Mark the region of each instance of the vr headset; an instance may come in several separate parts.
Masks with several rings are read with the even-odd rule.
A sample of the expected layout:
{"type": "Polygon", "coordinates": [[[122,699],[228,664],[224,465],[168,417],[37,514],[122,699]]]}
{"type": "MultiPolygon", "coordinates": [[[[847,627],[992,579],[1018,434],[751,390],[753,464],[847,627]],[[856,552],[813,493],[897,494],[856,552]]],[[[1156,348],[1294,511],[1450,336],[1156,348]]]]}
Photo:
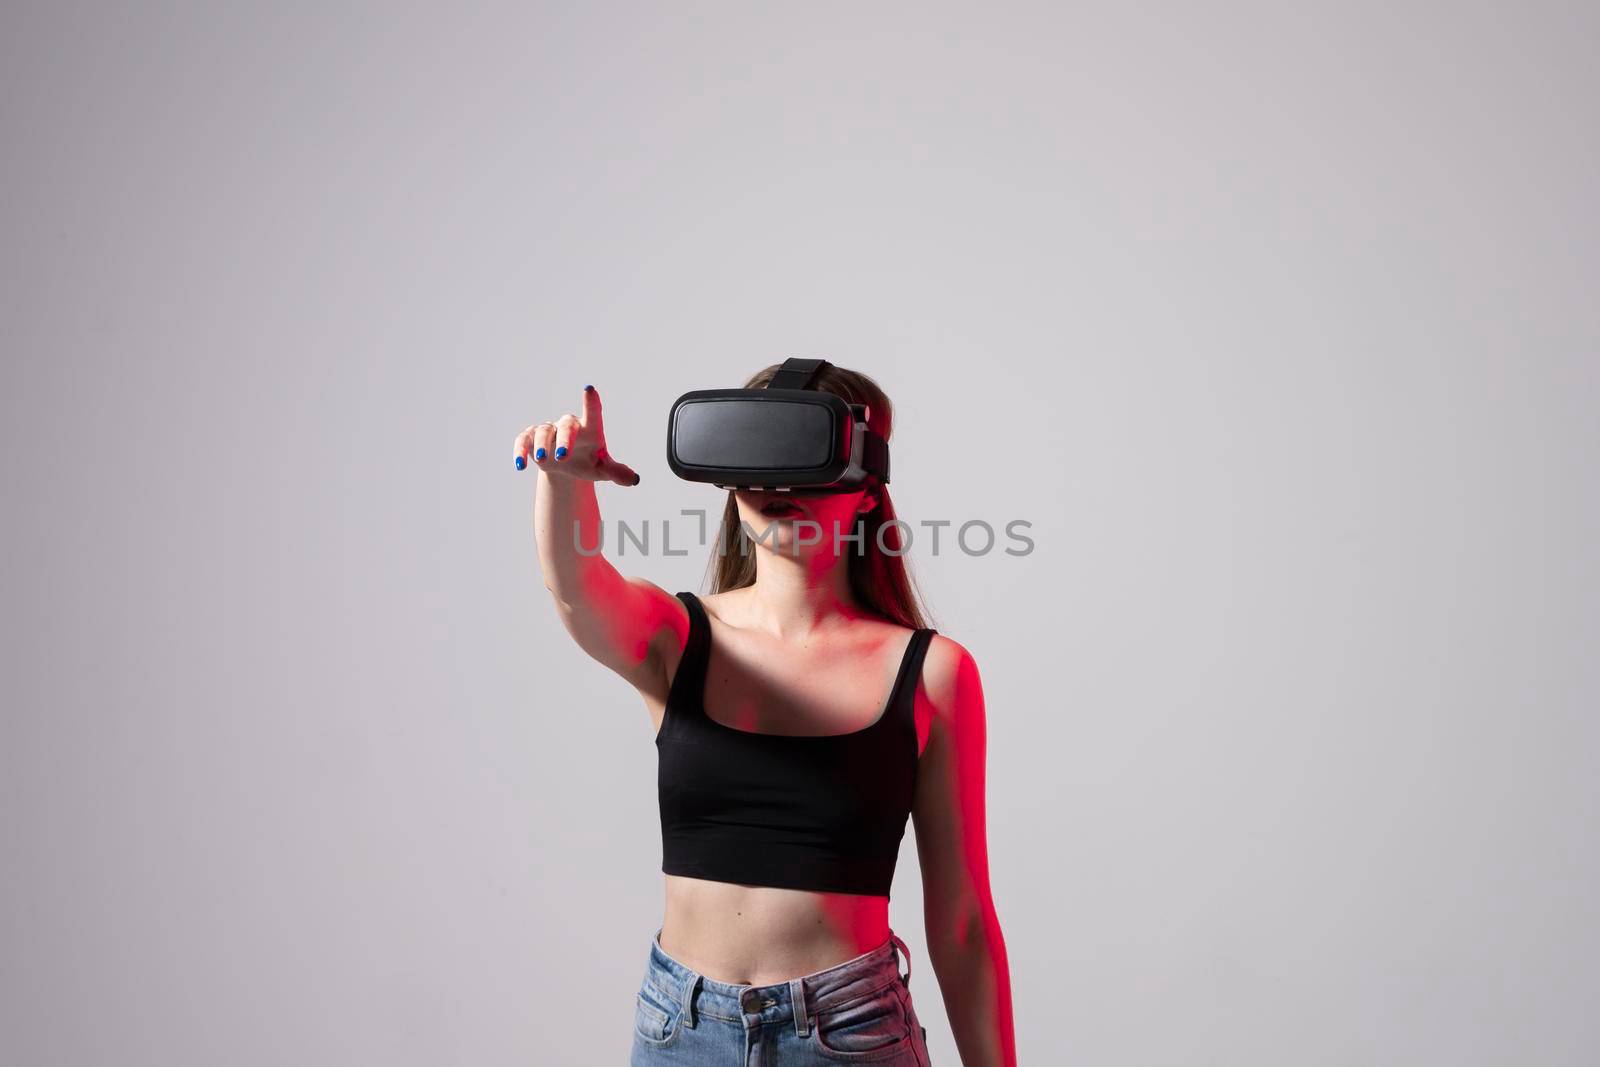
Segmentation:
{"type": "Polygon", "coordinates": [[[889,482],[889,450],[885,438],[866,427],[870,409],[813,387],[813,382],[827,360],[790,358],[765,388],[695,390],[682,395],[672,405],[669,416],[667,460],[672,473],[683,479],[729,489],[752,489],[809,494],[850,492],[859,489],[868,478],[889,482]]]}

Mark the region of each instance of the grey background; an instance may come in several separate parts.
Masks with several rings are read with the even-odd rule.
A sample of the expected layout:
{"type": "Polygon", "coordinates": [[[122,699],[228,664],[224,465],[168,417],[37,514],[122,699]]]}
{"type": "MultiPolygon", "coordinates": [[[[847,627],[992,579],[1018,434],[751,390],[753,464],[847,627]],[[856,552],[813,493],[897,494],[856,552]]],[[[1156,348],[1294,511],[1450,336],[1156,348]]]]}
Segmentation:
{"type": "MultiPolygon", "coordinates": [[[[615,453],[642,471],[641,487],[601,491],[605,516],[642,524],[719,501],[667,472],[660,438],[669,401],[791,355],[823,356],[876,375],[900,407],[893,492],[906,518],[1033,522],[1031,556],[913,553],[939,626],[978,657],[989,701],[992,870],[1024,1064],[1592,1064],[1597,1050],[1600,556],[1596,187],[1600,187],[1594,7],[1550,4],[512,5],[479,8],[10,4],[0,24],[3,135],[4,733],[0,740],[0,1060],[15,1064],[604,1064],[625,1060],[635,991],[662,905],[649,718],[634,693],[572,647],[541,588],[530,530],[532,477],[512,469],[512,435],[602,389],[615,453]]],[[[957,1062],[923,939],[915,847],[908,832],[890,917],[913,950],[913,987],[939,1065],[957,1062]]],[[[698,588],[706,551],[618,561],[670,589],[698,588]]]]}

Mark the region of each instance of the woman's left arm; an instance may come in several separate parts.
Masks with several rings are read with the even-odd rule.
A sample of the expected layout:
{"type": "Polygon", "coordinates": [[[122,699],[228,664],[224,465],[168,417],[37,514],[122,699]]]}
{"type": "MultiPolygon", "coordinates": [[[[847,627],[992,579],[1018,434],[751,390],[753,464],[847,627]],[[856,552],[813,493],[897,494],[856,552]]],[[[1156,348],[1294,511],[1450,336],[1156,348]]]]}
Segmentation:
{"type": "Polygon", "coordinates": [[[1016,1067],[1009,969],[1003,936],[990,890],[985,808],[986,717],[980,677],[974,660],[962,645],[937,634],[927,652],[922,680],[931,712],[927,742],[920,760],[912,811],[923,885],[925,928],[929,952],[963,1067],[1016,1067]]]}

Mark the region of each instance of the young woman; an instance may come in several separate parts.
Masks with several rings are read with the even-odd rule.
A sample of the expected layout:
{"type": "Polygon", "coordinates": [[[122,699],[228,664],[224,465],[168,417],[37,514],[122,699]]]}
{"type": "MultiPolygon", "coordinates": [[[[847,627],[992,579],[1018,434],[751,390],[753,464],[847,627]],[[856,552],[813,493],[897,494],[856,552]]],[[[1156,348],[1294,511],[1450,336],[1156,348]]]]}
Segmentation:
{"type": "MultiPolygon", "coordinates": [[[[535,531],[543,577],[566,629],[585,652],[623,677],[642,695],[655,734],[665,881],[665,915],[651,942],[636,1003],[631,1064],[766,1065],[857,1063],[930,1067],[925,1034],[911,1000],[909,951],[888,925],[889,889],[906,820],[913,818],[923,884],[926,940],[963,1065],[1014,1065],[1007,955],[989,886],[985,822],[985,711],[977,667],[963,646],[925,626],[905,569],[887,487],[871,480],[850,493],[729,491],[715,558],[712,595],[672,594],[641,578],[624,576],[601,554],[595,482],[636,485],[640,476],[607,453],[599,393],[586,385],[580,410],[527,428],[515,440],[517,469],[536,468],[535,531]]],[[[889,438],[892,406],[879,387],[862,374],[825,364],[812,386],[869,407],[869,428],[889,438]]],[[[773,365],[748,380],[746,388],[764,386],[778,369],[773,365]]]]}

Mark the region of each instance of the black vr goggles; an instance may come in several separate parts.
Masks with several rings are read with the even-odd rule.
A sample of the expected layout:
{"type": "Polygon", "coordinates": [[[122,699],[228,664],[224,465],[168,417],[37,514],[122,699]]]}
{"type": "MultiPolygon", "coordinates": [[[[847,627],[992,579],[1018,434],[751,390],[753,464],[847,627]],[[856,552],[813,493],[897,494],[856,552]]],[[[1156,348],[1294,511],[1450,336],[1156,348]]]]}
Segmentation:
{"type": "Polygon", "coordinates": [[[889,450],[884,437],[867,428],[868,408],[811,387],[815,377],[827,360],[790,358],[765,388],[696,390],[676,399],[669,414],[667,463],[675,475],[686,480],[714,484],[720,488],[827,493],[856,491],[870,477],[889,482],[889,450]]]}

